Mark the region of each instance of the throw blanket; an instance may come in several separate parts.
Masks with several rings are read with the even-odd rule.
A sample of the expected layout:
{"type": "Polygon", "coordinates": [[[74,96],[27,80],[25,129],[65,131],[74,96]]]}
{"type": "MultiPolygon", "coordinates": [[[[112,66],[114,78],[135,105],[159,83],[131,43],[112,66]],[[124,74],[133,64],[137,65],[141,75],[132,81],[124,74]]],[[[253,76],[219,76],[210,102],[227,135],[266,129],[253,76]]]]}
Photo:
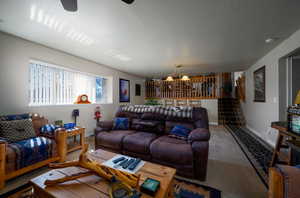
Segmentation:
{"type": "Polygon", "coordinates": [[[14,143],[9,144],[8,146],[13,149],[16,154],[16,162],[15,160],[16,169],[20,169],[25,167],[47,159],[52,157],[54,149],[52,148],[55,146],[53,140],[43,137],[36,137],[30,139],[24,140],[14,143]]]}
{"type": "Polygon", "coordinates": [[[124,106],[120,106],[120,110],[124,112],[144,113],[148,113],[146,112],[153,113],[162,114],[162,115],[180,118],[192,118],[193,114],[193,107],[177,107],[167,106],[169,107],[159,106],[141,105],[126,105],[124,106]]]}

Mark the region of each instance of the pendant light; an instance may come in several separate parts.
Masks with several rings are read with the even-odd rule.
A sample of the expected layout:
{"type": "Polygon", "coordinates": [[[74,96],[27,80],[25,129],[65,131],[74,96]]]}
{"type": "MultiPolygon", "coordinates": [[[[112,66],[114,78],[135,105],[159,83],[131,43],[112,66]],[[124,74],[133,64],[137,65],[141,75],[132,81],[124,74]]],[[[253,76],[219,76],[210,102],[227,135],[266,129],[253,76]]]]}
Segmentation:
{"type": "Polygon", "coordinates": [[[181,67],[182,69],[182,65],[177,65],[175,69],[175,70],[174,74],[172,74],[168,76],[167,77],[165,81],[166,81],[170,82],[175,80],[174,77],[177,79],[179,79],[183,81],[187,81],[190,80],[189,76],[187,75],[182,75],[184,74],[180,73],[180,71],[179,71],[181,67]]]}
{"type": "Polygon", "coordinates": [[[170,82],[175,80],[174,79],[171,75],[167,77],[166,80],[166,81],[170,82]]]}
{"type": "Polygon", "coordinates": [[[185,75],[183,75],[181,79],[182,81],[186,81],[190,80],[189,76],[185,75]]]}

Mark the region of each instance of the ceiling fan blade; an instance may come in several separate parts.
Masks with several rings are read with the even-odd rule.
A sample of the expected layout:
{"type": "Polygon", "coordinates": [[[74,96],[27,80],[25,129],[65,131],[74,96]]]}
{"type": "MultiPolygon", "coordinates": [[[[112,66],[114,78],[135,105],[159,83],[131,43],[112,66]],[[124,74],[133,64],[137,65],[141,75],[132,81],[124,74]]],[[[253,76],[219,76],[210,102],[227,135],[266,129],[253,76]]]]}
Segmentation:
{"type": "Polygon", "coordinates": [[[130,4],[134,2],[134,0],[121,0],[124,2],[128,4],[130,4]]]}
{"type": "Polygon", "coordinates": [[[77,4],[77,0],[61,0],[61,2],[65,10],[69,11],[74,12],[78,10],[77,4]]]}

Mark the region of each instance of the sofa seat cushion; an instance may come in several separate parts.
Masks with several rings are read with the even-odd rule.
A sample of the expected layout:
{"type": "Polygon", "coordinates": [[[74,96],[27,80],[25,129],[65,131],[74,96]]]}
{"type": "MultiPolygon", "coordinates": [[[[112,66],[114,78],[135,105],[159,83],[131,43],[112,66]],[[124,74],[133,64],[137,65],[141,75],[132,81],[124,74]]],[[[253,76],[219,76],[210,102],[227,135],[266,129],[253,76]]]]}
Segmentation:
{"type": "Polygon", "coordinates": [[[108,132],[105,131],[98,133],[97,137],[97,144],[103,147],[104,147],[115,150],[121,150],[122,148],[122,142],[124,137],[128,135],[137,132],[133,130],[113,130],[108,132]]]}
{"type": "Polygon", "coordinates": [[[142,154],[148,154],[150,153],[150,149],[149,149],[151,142],[157,138],[158,137],[156,134],[147,132],[136,132],[136,133],[126,136],[123,141],[123,146],[124,150],[142,154]]]}
{"type": "Polygon", "coordinates": [[[150,152],[152,156],[152,158],[156,161],[163,161],[167,163],[172,163],[184,165],[189,165],[193,164],[193,152],[190,144],[186,141],[170,137],[166,135],[158,138],[151,143],[150,148],[150,152]]]}
{"type": "Polygon", "coordinates": [[[37,137],[25,140],[14,143],[8,144],[7,149],[6,156],[7,166],[6,164],[7,170],[5,171],[10,172],[23,168],[41,161],[43,161],[53,157],[57,156],[57,152],[56,143],[55,141],[45,137],[37,137]]]}

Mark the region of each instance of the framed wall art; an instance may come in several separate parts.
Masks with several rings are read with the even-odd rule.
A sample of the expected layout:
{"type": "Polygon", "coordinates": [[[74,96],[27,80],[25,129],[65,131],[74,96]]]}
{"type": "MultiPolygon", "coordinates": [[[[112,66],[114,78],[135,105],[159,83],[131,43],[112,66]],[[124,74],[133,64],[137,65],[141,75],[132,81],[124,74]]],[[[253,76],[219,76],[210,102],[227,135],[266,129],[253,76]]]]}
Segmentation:
{"type": "Polygon", "coordinates": [[[266,100],[266,86],[265,77],[266,73],[265,66],[262,67],[254,71],[254,102],[265,102],[266,100]]]}
{"type": "Polygon", "coordinates": [[[141,96],[141,85],[139,84],[135,84],[135,96],[141,96]]]}
{"type": "Polygon", "coordinates": [[[119,102],[130,102],[130,81],[128,80],[123,79],[119,79],[119,102]]]}

